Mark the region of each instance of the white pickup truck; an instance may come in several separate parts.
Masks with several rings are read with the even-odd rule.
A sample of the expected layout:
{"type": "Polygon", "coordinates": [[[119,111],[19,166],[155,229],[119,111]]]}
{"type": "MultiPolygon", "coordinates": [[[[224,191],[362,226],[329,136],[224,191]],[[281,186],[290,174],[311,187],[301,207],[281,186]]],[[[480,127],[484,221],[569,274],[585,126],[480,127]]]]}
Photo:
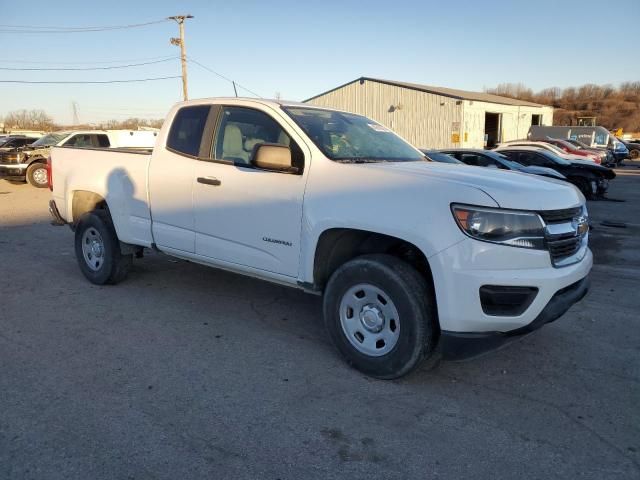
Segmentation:
{"type": "Polygon", "coordinates": [[[330,337],[349,364],[378,379],[403,376],[427,358],[462,358],[474,356],[556,319],[586,294],[593,255],[588,247],[588,219],[583,194],[566,183],[523,174],[430,162],[421,152],[383,126],[363,116],[296,103],[250,99],[215,98],[179,103],[170,111],[151,154],[115,149],[53,148],[48,166],[52,195],[50,209],[57,224],[69,224],[75,232],[75,250],[81,271],[94,284],[114,284],[125,278],[135,256],[140,257],[144,248],[152,248],[173,256],[324,295],[324,318],[330,337]]]}
{"type": "Polygon", "coordinates": [[[53,132],[43,136],[28,145],[0,153],[0,177],[12,182],[26,182],[38,188],[47,188],[46,160],[52,146],[60,146],[89,147],[102,148],[122,148],[151,149],[155,143],[157,132],[144,130],[78,130],[53,132]]]}

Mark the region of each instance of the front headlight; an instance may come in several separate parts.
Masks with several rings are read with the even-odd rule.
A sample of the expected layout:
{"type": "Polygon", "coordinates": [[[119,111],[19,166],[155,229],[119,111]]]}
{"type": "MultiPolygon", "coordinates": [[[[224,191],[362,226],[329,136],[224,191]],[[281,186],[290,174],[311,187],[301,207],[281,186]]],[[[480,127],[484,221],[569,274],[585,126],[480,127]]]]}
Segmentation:
{"type": "Polygon", "coordinates": [[[456,221],[463,233],[477,240],[517,247],[535,249],[544,249],[544,226],[539,216],[535,213],[530,212],[509,210],[454,204],[450,207],[456,221]]]}

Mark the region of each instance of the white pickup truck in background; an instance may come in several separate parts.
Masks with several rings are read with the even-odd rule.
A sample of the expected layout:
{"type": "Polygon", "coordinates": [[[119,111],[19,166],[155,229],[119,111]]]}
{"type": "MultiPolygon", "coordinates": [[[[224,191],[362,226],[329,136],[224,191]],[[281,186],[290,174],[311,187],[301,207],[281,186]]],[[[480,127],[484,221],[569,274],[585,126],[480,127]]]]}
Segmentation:
{"type": "Polygon", "coordinates": [[[0,153],[0,177],[13,182],[27,182],[33,186],[40,188],[47,188],[46,161],[52,146],[107,148],[117,148],[152,149],[158,135],[157,131],[147,130],[74,130],[53,132],[45,135],[26,146],[0,153]]]}
{"type": "Polygon", "coordinates": [[[58,224],[69,224],[75,232],[75,250],[81,270],[95,284],[117,283],[125,278],[134,258],[150,247],[173,256],[325,295],[324,316],[329,335],[349,364],[376,378],[396,378],[409,372],[426,358],[469,358],[556,319],[586,294],[592,255],[588,247],[588,224],[584,196],[569,184],[530,175],[429,162],[422,153],[382,125],[358,115],[301,104],[252,99],[220,98],[185,102],[175,105],[168,115],[152,153],[84,148],[52,148],[49,170],[52,192],[51,211],[58,224]]]}

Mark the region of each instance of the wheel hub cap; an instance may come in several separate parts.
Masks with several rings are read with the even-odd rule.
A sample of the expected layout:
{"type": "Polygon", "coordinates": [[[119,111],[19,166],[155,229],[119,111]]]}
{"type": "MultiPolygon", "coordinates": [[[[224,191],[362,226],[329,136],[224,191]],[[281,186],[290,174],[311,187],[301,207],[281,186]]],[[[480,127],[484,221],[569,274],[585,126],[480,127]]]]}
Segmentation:
{"type": "Polygon", "coordinates": [[[95,271],[99,270],[103,264],[105,251],[103,240],[99,232],[94,228],[88,228],[83,234],[81,239],[83,256],[87,266],[92,270],[95,271]]]}
{"type": "Polygon", "coordinates": [[[389,295],[378,287],[370,284],[358,284],[345,291],[339,306],[339,313],[342,330],[348,340],[357,351],[363,354],[374,357],[384,355],[390,352],[396,346],[400,332],[400,321],[397,308],[389,295]]]}
{"type": "Polygon", "coordinates": [[[43,184],[47,182],[47,177],[46,170],[41,168],[38,169],[33,172],[33,177],[35,181],[39,184],[43,184]]]}
{"type": "Polygon", "coordinates": [[[365,305],[360,312],[360,320],[365,329],[367,329],[369,332],[376,333],[380,332],[384,326],[385,319],[383,314],[380,309],[373,305],[365,305]]]}
{"type": "Polygon", "coordinates": [[[102,257],[102,246],[99,242],[95,241],[94,240],[91,244],[91,251],[95,257],[102,257]]]}

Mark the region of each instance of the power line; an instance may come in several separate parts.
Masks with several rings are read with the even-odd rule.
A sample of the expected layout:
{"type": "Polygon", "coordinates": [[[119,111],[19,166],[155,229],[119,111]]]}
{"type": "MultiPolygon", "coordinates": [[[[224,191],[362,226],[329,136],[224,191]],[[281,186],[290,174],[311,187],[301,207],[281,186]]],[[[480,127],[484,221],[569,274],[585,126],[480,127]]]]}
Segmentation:
{"type": "Polygon", "coordinates": [[[187,60],[214,74],[219,77],[246,91],[259,98],[263,98],[262,96],[245,87],[231,79],[221,74],[198,62],[191,57],[187,57],[187,60]]]}
{"type": "Polygon", "coordinates": [[[121,25],[109,26],[98,26],[76,27],[58,27],[44,26],[22,25],[18,25],[0,24],[0,33],[81,33],[119,30],[143,27],[163,23],[167,21],[167,19],[162,19],[143,23],[121,25]]]}
{"type": "Polygon", "coordinates": [[[161,80],[172,79],[180,78],[180,76],[167,76],[165,77],[159,77],[139,79],[118,80],[98,81],[40,81],[18,80],[0,80],[0,83],[27,84],[103,84],[122,83],[141,82],[161,80]]]}
{"type": "Polygon", "coordinates": [[[66,67],[51,68],[33,67],[0,67],[0,70],[17,71],[78,71],[101,70],[106,70],[126,68],[161,63],[166,62],[170,60],[174,60],[179,57],[172,57],[161,60],[121,65],[101,67],[66,67]]]}
{"type": "Polygon", "coordinates": [[[103,64],[126,63],[133,62],[152,61],[160,59],[172,59],[177,58],[173,55],[170,56],[164,55],[162,56],[150,57],[115,60],[109,60],[85,62],[77,62],[79,61],[72,62],[50,61],[33,60],[29,61],[23,60],[18,60],[0,59],[0,63],[21,64],[64,65],[94,65],[103,64]]]}

